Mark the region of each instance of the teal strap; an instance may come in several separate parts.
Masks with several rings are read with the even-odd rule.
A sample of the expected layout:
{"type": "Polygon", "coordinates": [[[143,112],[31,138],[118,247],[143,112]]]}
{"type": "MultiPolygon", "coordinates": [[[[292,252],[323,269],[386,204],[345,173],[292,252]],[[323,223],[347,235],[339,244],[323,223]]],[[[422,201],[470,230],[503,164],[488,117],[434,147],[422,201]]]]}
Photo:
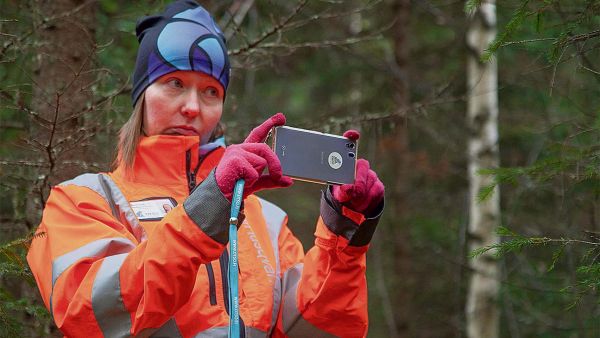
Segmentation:
{"type": "Polygon", "coordinates": [[[230,256],[228,273],[229,287],[229,305],[230,313],[229,338],[240,338],[239,310],[238,274],[238,244],[237,233],[238,217],[242,201],[244,184],[245,183],[243,179],[239,179],[236,183],[233,192],[229,230],[230,256]]]}

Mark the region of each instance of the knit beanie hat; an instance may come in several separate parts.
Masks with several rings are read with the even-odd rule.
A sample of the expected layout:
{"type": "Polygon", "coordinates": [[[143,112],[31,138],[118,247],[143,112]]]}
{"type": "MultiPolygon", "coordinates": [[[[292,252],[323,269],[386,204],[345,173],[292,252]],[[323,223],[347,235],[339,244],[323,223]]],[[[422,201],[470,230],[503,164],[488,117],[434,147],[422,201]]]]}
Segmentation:
{"type": "Polygon", "coordinates": [[[163,13],[144,17],[139,20],[136,27],[136,34],[140,44],[136,61],[133,82],[132,100],[134,106],[142,93],[147,87],[163,75],[180,70],[201,72],[211,76],[221,83],[225,92],[228,86],[230,68],[224,36],[212,17],[205,9],[193,0],[179,0],[170,4],[163,13]]]}

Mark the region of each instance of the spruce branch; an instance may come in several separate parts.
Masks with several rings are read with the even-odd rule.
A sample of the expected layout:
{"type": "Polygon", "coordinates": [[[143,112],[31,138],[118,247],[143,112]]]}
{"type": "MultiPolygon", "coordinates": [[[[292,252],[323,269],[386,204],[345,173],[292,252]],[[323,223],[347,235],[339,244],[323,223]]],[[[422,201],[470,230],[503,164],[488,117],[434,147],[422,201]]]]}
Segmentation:
{"type": "MultiPolygon", "coordinates": [[[[527,237],[516,233],[505,227],[501,226],[495,231],[499,236],[506,237],[510,237],[511,239],[507,241],[494,244],[475,249],[469,254],[469,258],[477,258],[490,251],[494,252],[492,256],[495,258],[500,258],[511,252],[519,252],[528,247],[539,246],[544,246],[550,244],[560,244],[562,247],[573,244],[582,244],[591,246],[595,249],[600,249],[600,242],[594,242],[583,240],[568,238],[533,237],[527,237]]],[[[560,254],[555,253],[553,256],[553,260],[558,260],[560,254]]],[[[552,268],[554,267],[555,261],[553,261],[552,268]]]]}
{"type": "Polygon", "coordinates": [[[473,13],[476,9],[478,7],[481,5],[482,0],[467,0],[465,4],[464,9],[465,13],[470,14],[468,13],[473,13]]]}
{"type": "Polygon", "coordinates": [[[482,62],[488,62],[492,56],[498,49],[521,25],[526,16],[530,13],[527,12],[527,6],[530,0],[524,0],[521,4],[517,10],[513,14],[510,21],[502,31],[495,39],[486,50],[481,57],[482,62]]]}
{"type": "Polygon", "coordinates": [[[27,249],[32,240],[46,236],[46,232],[40,232],[38,233],[32,234],[12,241],[8,243],[4,244],[0,246],[0,252],[10,258],[10,253],[14,253],[15,248],[22,247],[27,249]]]}

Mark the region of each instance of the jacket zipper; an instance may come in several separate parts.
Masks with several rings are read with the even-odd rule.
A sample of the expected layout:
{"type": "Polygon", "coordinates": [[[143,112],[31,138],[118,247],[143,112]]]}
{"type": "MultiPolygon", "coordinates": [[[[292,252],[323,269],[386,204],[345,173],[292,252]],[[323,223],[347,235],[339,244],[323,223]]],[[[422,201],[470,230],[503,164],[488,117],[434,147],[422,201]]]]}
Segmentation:
{"type": "MultiPolygon", "coordinates": [[[[221,270],[222,283],[223,297],[226,311],[229,316],[230,313],[229,308],[228,277],[227,275],[229,263],[229,257],[227,249],[225,249],[219,259],[221,270]]],[[[245,338],[245,325],[241,316],[239,317],[240,324],[240,338],[245,338]]]]}
{"type": "Polygon", "coordinates": [[[197,166],[193,171],[191,168],[191,149],[186,150],[186,176],[188,184],[188,192],[191,193],[196,186],[196,175],[202,163],[211,153],[218,148],[216,148],[201,156],[199,154],[197,166]]]}
{"type": "MultiPolygon", "coordinates": [[[[229,307],[228,278],[227,274],[228,270],[229,258],[228,251],[224,250],[222,255],[220,256],[219,261],[221,269],[221,273],[223,294],[225,309],[229,316],[229,307]]],[[[188,189],[190,194],[196,186],[196,174],[200,167],[201,163],[212,151],[199,158],[198,163],[195,169],[191,171],[191,150],[186,150],[186,175],[188,183],[188,189]]],[[[214,273],[211,262],[207,264],[205,264],[209,281],[209,293],[210,305],[217,305],[216,296],[216,291],[214,273]]],[[[245,338],[245,325],[240,315],[240,338],[245,338]]]]}
{"type": "Polygon", "coordinates": [[[195,187],[196,185],[196,181],[195,174],[191,169],[191,151],[189,148],[186,152],[186,176],[188,184],[188,192],[191,193],[195,187]]]}
{"type": "MultiPolygon", "coordinates": [[[[186,175],[188,186],[188,191],[190,195],[196,186],[196,173],[200,165],[201,159],[199,161],[197,168],[192,172],[191,165],[191,149],[186,151],[186,175]]],[[[209,296],[210,304],[214,306],[217,304],[216,293],[216,284],[215,280],[213,267],[211,262],[205,264],[209,285],[209,296]]]]}

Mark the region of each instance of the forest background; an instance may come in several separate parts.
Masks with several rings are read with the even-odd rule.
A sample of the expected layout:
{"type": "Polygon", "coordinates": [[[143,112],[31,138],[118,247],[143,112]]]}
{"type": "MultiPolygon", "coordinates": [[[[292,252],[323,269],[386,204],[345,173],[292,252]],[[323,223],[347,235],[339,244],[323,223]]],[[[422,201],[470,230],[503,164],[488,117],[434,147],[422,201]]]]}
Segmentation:
{"type": "MultiPolygon", "coordinates": [[[[476,10],[481,1],[421,0],[332,0],[266,1],[230,0],[202,2],[221,24],[227,36],[233,68],[224,114],[228,143],[238,143],[249,130],[270,115],[281,110],[288,117],[288,125],[335,133],[354,127],[362,132],[359,154],[370,161],[386,185],[386,209],[368,253],[370,337],[467,337],[468,320],[465,310],[473,267],[468,227],[470,207],[467,143],[474,132],[467,122],[466,111],[470,92],[466,79],[466,60],[472,52],[464,39],[470,21],[467,12],[476,10]]],[[[490,302],[500,313],[499,337],[600,337],[600,102],[600,1],[508,0],[496,4],[498,37],[483,57],[487,63],[498,61],[499,167],[479,172],[497,182],[481,190],[478,198],[483,204],[498,187],[501,207],[497,225],[501,243],[483,256],[499,268],[497,296],[490,302]]],[[[49,187],[83,172],[109,170],[114,157],[117,131],[130,114],[131,78],[137,45],[134,30],[136,18],[162,9],[166,1],[77,0],[33,1],[0,0],[0,337],[60,337],[43,305],[24,258],[31,235],[39,222],[49,187]]],[[[291,228],[308,250],[312,244],[320,186],[298,182],[288,190],[259,193],[288,211],[291,228]]]]}

